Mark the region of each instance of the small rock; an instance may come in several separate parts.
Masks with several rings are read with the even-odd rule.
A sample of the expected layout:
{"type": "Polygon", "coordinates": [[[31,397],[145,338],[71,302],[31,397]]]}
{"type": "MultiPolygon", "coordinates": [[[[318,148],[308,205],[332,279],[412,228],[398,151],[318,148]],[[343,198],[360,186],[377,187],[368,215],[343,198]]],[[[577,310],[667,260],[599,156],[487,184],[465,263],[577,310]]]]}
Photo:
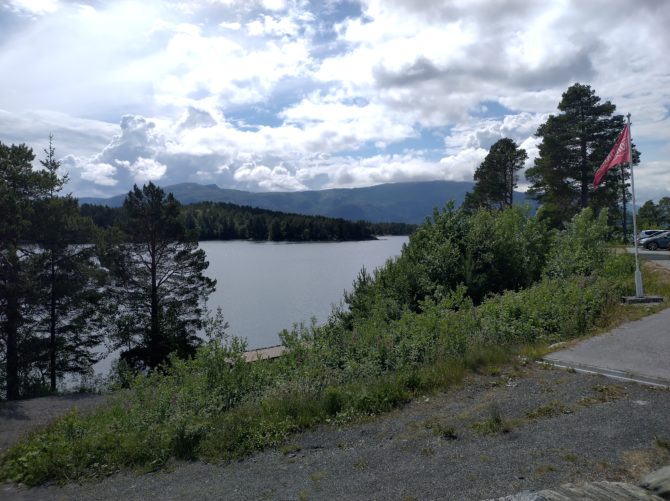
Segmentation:
{"type": "Polygon", "coordinates": [[[670,500],[670,466],[665,467],[651,473],[644,478],[640,485],[644,488],[650,491],[656,495],[666,499],[670,500]]]}

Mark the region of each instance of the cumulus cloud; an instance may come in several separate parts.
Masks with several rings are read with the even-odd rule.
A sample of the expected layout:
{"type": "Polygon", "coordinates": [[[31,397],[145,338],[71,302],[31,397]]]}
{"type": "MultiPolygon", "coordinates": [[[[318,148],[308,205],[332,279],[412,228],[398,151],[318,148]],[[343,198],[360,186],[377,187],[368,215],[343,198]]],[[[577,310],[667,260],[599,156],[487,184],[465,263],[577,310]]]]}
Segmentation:
{"type": "Polygon", "coordinates": [[[670,2],[640,0],[632,10],[624,0],[578,2],[378,0],[316,4],[298,0],[104,1],[10,0],[0,7],[0,66],[12,77],[0,80],[0,141],[27,142],[40,152],[50,131],[55,133],[57,149],[71,173],[71,189],[81,195],[115,192],[152,178],[166,184],[185,181],[214,182],[222,186],[258,190],[298,190],[428,179],[468,180],[494,141],[510,136],[529,153],[529,166],[537,153],[536,129],[556,107],[565,89],[574,82],[590,83],[600,96],[615,103],[621,113],[633,113],[633,136],[643,155],[638,189],[651,194],[670,184],[664,159],[670,130],[670,65],[668,58],[670,2]]]}
{"type": "Polygon", "coordinates": [[[116,167],[106,163],[89,163],[82,166],[82,172],[80,175],[81,179],[94,182],[94,184],[104,186],[115,186],[119,183],[114,177],[117,171],[116,167]]]}
{"type": "Polygon", "coordinates": [[[9,8],[20,13],[27,13],[35,15],[42,15],[55,12],[59,8],[59,4],[58,0],[9,0],[8,3],[9,8]]]}

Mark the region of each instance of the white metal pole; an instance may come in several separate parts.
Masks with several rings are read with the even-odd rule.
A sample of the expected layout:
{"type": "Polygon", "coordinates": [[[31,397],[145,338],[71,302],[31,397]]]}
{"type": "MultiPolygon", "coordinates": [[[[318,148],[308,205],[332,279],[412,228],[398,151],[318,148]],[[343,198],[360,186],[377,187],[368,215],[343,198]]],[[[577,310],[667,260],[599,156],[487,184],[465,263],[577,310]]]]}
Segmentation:
{"type": "Polygon", "coordinates": [[[628,136],[628,163],[630,167],[631,179],[632,203],[633,229],[635,257],[635,283],[636,297],[640,298],[644,296],[643,289],[642,278],[639,265],[639,258],[637,232],[636,217],[636,205],[635,192],[634,177],[632,155],[632,149],[630,113],[627,114],[628,136]]]}

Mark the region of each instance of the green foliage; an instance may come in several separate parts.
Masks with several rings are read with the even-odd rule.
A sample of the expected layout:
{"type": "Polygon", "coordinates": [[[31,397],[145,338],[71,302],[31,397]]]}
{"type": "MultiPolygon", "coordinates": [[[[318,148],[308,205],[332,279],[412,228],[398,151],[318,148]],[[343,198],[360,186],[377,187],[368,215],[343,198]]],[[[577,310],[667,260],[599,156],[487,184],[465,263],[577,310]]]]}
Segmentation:
{"type": "Polygon", "coordinates": [[[25,144],[8,146],[0,142],[0,228],[0,319],[0,359],[3,363],[0,367],[0,381],[3,385],[8,399],[16,399],[35,387],[42,388],[41,381],[33,381],[21,388],[23,374],[33,371],[33,363],[25,358],[31,356],[31,351],[40,341],[39,337],[33,335],[28,327],[30,322],[26,315],[27,309],[40,299],[35,296],[28,270],[29,259],[35,252],[34,239],[38,231],[39,215],[37,208],[58,191],[64,181],[55,174],[59,164],[54,160],[51,144],[47,161],[43,162],[45,170],[33,170],[32,163],[35,155],[25,144]]]}
{"type": "MultiPolygon", "coordinates": [[[[593,188],[592,183],[595,172],[608,154],[624,124],[623,115],[615,115],[616,106],[608,101],[603,102],[588,85],[576,83],[565,91],[558,106],[559,114],[550,116],[538,129],[536,136],[542,140],[539,146],[539,155],[534,164],[525,174],[531,185],[529,193],[539,201],[543,209],[542,216],[548,220],[553,227],[560,227],[582,209],[589,206],[597,210],[609,207],[611,217],[616,214],[620,202],[625,194],[628,200],[628,168],[611,169],[605,176],[602,184],[597,190],[593,188]]],[[[634,164],[639,161],[639,153],[634,150],[633,157],[634,164]]]]}
{"type": "Polygon", "coordinates": [[[609,251],[607,245],[607,237],[609,229],[607,225],[607,210],[602,210],[596,219],[591,208],[586,208],[575,216],[561,233],[552,248],[547,263],[545,273],[552,277],[566,277],[574,275],[589,275],[599,270],[606,262],[605,257],[609,251]]]}
{"type": "Polygon", "coordinates": [[[217,283],[203,274],[208,265],[204,251],[198,247],[192,233],[187,231],[180,217],[181,206],[171,194],[165,195],[162,189],[150,183],[140,188],[135,186],[126,198],[122,212],[122,242],[116,242],[104,256],[113,272],[114,284],[108,288],[108,294],[118,308],[109,329],[113,348],[122,348],[121,358],[137,369],[148,368],[153,369],[165,361],[171,352],[182,358],[192,355],[199,341],[196,332],[201,325],[204,302],[217,283]]]}
{"type": "Polygon", "coordinates": [[[492,145],[489,152],[484,160],[477,169],[474,176],[475,184],[473,191],[465,195],[464,208],[470,211],[479,208],[496,209],[504,209],[512,206],[514,190],[517,186],[518,178],[517,172],[523,167],[525,161],[528,157],[526,151],[519,148],[513,140],[508,138],[502,138],[492,145]]]}
{"type": "MultiPolygon", "coordinates": [[[[416,225],[401,223],[372,223],[361,221],[356,222],[326,217],[284,213],[228,203],[201,202],[194,204],[186,205],[181,208],[181,216],[186,229],[194,233],[198,240],[220,240],[249,239],[261,241],[341,241],[373,239],[377,235],[408,235],[415,229],[416,225]]],[[[90,217],[101,228],[108,228],[121,222],[122,216],[120,209],[96,205],[84,204],[81,209],[82,215],[90,217]]]]}
{"type": "Polygon", "coordinates": [[[450,295],[459,285],[464,285],[467,295],[477,304],[488,294],[528,286],[541,276],[551,236],[543,222],[537,218],[529,217],[527,208],[513,207],[506,210],[493,212],[480,209],[470,216],[449,206],[443,211],[434,213],[432,221],[427,221],[413,235],[400,257],[387,263],[370,275],[364,270],[354,282],[352,292],[344,296],[350,312],[341,316],[352,325],[352,318],[370,317],[373,310],[381,310],[389,319],[397,319],[405,309],[419,312],[421,302],[427,299],[438,302],[450,295]]]}
{"type": "Polygon", "coordinates": [[[659,200],[658,204],[655,204],[653,200],[647,200],[639,209],[637,216],[637,221],[638,229],[666,229],[670,228],[670,197],[664,197],[659,200]]]}

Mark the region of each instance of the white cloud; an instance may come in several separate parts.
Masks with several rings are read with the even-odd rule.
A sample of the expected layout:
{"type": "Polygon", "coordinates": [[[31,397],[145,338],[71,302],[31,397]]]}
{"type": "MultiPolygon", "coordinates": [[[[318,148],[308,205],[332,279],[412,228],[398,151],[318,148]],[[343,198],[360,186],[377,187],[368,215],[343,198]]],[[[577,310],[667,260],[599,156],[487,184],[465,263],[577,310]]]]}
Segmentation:
{"type": "Polygon", "coordinates": [[[127,167],[132,174],[134,179],[138,183],[144,183],[148,181],[159,181],[165,174],[168,167],[153,159],[140,157],[138,159],[127,167]]]}
{"type": "Polygon", "coordinates": [[[246,183],[259,186],[267,191],[295,191],[307,189],[304,185],[293,176],[289,170],[282,166],[277,166],[271,169],[263,165],[253,166],[245,165],[236,170],[234,176],[235,180],[242,183],[246,183]]]}
{"type": "Polygon", "coordinates": [[[35,15],[43,15],[52,13],[59,9],[59,4],[58,0],[8,0],[9,7],[15,11],[20,12],[24,12],[35,15]]]}
{"type": "Polygon", "coordinates": [[[102,186],[115,186],[119,183],[114,177],[117,171],[115,166],[105,163],[91,163],[83,166],[81,175],[81,179],[89,181],[102,186]]]}
{"type": "Polygon", "coordinates": [[[241,24],[238,22],[222,22],[218,25],[225,29],[233,30],[236,31],[241,29],[241,24]]]}
{"type": "Polygon", "coordinates": [[[77,195],[124,189],[142,179],[159,179],[163,184],[189,180],[257,190],[293,190],[427,179],[469,179],[491,144],[501,137],[511,137],[534,158],[537,154],[536,129],[556,107],[566,87],[577,81],[591,84],[600,97],[614,101],[619,112],[632,114],[634,140],[643,153],[638,184],[641,198],[670,184],[665,162],[670,134],[670,31],[670,2],[639,0],[631,10],[623,0],[537,2],[470,0],[363,0],[360,4],[332,1],[319,5],[301,0],[102,1],[8,0],[0,10],[0,66],[10,78],[0,79],[0,141],[26,142],[40,152],[50,131],[55,133],[58,154],[69,154],[64,166],[72,171],[71,187],[77,195]]]}

